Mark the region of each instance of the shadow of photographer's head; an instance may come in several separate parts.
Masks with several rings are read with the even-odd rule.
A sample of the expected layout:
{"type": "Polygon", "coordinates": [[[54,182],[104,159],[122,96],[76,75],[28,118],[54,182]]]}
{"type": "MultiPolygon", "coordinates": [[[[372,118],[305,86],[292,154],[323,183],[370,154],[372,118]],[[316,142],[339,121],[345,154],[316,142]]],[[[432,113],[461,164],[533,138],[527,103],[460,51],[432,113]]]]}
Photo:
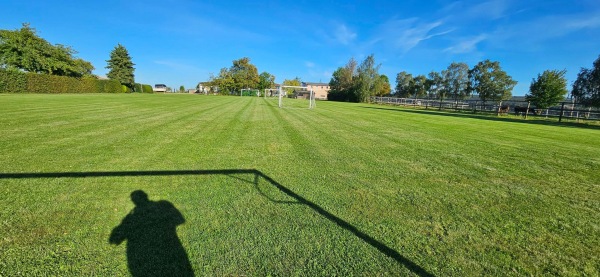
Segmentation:
{"type": "Polygon", "coordinates": [[[137,206],[143,206],[149,203],[148,194],[146,193],[142,190],[136,190],[131,193],[131,199],[133,203],[137,206]]]}

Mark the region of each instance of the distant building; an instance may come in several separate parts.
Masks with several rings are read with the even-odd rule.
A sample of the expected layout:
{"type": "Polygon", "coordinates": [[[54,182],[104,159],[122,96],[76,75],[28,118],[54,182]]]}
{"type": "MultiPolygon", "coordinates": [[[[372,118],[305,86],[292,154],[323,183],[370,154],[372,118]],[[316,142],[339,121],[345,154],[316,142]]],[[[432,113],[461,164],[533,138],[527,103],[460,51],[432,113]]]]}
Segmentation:
{"type": "Polygon", "coordinates": [[[323,100],[327,100],[327,96],[330,89],[330,87],[328,83],[320,83],[306,82],[302,82],[302,86],[307,88],[310,92],[311,89],[313,91],[315,95],[315,99],[323,100]]]}
{"type": "Polygon", "coordinates": [[[155,84],[154,88],[153,89],[154,92],[166,92],[167,90],[167,86],[164,84],[155,84]]]}

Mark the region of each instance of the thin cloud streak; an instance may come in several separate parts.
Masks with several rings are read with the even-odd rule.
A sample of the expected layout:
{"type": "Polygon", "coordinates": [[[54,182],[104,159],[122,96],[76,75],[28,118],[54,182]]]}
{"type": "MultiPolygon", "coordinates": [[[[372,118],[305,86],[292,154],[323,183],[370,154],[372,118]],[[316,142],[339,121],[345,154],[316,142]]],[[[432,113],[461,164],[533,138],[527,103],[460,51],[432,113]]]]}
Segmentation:
{"type": "Polygon", "coordinates": [[[382,24],[377,30],[373,39],[367,43],[371,45],[380,44],[389,45],[396,49],[400,49],[404,54],[414,48],[424,41],[436,37],[448,34],[454,31],[453,29],[448,29],[443,31],[433,32],[444,24],[442,21],[422,22],[417,18],[409,18],[407,19],[392,19],[382,24]]]}

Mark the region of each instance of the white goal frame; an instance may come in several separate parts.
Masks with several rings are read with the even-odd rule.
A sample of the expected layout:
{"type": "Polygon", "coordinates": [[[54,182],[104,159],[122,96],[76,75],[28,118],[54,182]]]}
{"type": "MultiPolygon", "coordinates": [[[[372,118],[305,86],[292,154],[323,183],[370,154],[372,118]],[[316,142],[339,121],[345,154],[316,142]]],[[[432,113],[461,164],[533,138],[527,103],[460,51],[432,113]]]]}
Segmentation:
{"type": "Polygon", "coordinates": [[[315,94],[313,90],[308,88],[309,87],[297,86],[280,86],[278,91],[279,95],[279,108],[283,108],[282,100],[283,96],[283,89],[286,88],[299,88],[307,90],[310,93],[309,98],[309,104],[308,109],[312,109],[316,107],[315,96],[315,94]]]}

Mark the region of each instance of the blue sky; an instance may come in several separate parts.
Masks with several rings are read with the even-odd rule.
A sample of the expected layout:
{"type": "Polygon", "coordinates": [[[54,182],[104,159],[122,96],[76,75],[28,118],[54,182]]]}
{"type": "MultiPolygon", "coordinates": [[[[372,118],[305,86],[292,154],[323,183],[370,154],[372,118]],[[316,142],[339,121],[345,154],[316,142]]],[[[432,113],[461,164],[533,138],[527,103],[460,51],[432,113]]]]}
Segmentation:
{"type": "Polygon", "coordinates": [[[119,42],[127,48],[136,66],[136,81],[149,84],[164,83],[170,86],[191,88],[222,68],[231,66],[231,60],[249,56],[260,72],[266,71],[277,76],[276,83],[299,76],[304,81],[329,82],[332,72],[353,57],[360,62],[369,54],[374,54],[377,62],[381,64],[380,73],[388,75],[393,88],[398,71],[406,71],[415,75],[444,70],[452,61],[465,62],[471,67],[483,59],[499,61],[504,70],[519,82],[512,95],[524,95],[528,90],[531,80],[546,69],[566,69],[570,87],[581,67],[589,67],[600,54],[600,0],[549,1],[505,0],[477,1],[308,1],[198,1],[184,0],[144,1],[140,0],[118,1],[100,1],[4,0],[0,4],[3,16],[0,20],[0,29],[19,29],[24,22],[29,22],[43,38],[54,44],[69,45],[78,51],[78,57],[88,60],[96,67],[95,74],[104,76],[110,52],[119,42]]]}

